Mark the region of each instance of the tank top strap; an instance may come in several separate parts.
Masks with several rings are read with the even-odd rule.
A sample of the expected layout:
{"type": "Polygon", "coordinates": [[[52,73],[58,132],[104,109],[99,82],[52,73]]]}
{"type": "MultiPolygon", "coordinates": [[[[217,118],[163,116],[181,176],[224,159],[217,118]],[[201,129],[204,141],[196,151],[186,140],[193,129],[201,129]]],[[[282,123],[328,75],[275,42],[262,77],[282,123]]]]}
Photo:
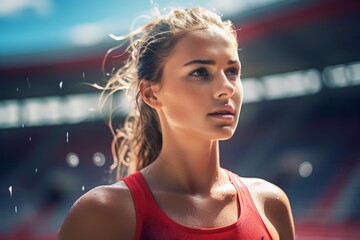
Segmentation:
{"type": "Polygon", "coordinates": [[[252,198],[251,194],[249,190],[238,175],[228,170],[226,170],[228,173],[228,175],[232,184],[234,185],[238,192],[239,196],[242,200],[244,202],[248,202],[255,211],[256,209],[256,208],[252,198]]]}
{"type": "Polygon", "coordinates": [[[146,187],[147,185],[140,171],[138,171],[120,180],[124,181],[130,190],[132,195],[134,205],[136,214],[136,224],[137,226],[136,235],[135,239],[139,239],[140,237],[143,221],[144,216],[146,219],[147,211],[147,207],[152,194],[148,188],[146,187]]]}
{"type": "Polygon", "coordinates": [[[270,234],[263,219],[262,218],[256,206],[253,198],[248,188],[241,179],[238,175],[228,170],[226,170],[228,173],[230,180],[236,188],[238,192],[239,196],[239,200],[240,200],[243,206],[242,213],[246,216],[244,217],[248,218],[250,214],[251,216],[257,218],[259,222],[269,235],[270,237],[270,234]]]}

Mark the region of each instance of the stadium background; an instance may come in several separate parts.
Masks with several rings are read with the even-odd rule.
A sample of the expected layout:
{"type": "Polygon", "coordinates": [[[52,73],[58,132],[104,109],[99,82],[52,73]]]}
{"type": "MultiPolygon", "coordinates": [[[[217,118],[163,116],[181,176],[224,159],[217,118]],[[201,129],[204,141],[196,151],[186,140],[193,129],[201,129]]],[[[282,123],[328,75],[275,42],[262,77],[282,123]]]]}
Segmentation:
{"type": "MultiPolygon", "coordinates": [[[[81,195],[93,187],[107,183],[108,169],[112,162],[110,147],[112,137],[105,121],[107,113],[90,110],[96,107],[99,91],[84,83],[104,83],[106,76],[100,67],[106,50],[117,44],[107,36],[111,33],[119,35],[129,32],[132,19],[141,14],[156,14],[156,8],[161,12],[172,6],[190,7],[198,5],[211,8],[233,21],[239,30],[239,52],[243,67],[243,79],[245,98],[238,129],[233,139],[221,143],[223,166],[243,176],[252,176],[264,178],[282,187],[289,196],[294,214],[298,239],[358,239],[360,232],[360,113],[359,109],[360,95],[360,2],[347,0],[197,1],[141,1],[134,3],[126,1],[108,1],[104,3],[97,0],[82,2],[39,0],[19,1],[1,1],[0,2],[0,135],[0,239],[7,240],[13,239],[34,240],[56,239],[56,233],[72,203],[81,195]]],[[[121,122],[128,108],[128,104],[121,95],[114,100],[123,106],[118,112],[117,119],[121,122]]]]}

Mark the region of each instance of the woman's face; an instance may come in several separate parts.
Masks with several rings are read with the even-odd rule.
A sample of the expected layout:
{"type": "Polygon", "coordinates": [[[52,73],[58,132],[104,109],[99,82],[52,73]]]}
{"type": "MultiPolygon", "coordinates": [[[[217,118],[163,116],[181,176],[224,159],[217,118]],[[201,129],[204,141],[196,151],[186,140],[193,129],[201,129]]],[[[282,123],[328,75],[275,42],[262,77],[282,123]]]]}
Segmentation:
{"type": "Polygon", "coordinates": [[[163,73],[159,89],[155,94],[161,103],[158,111],[163,131],[170,129],[172,131],[185,133],[187,136],[200,137],[211,140],[220,140],[230,138],[233,134],[237,125],[242,102],[243,91],[240,79],[241,66],[238,55],[237,47],[234,43],[234,40],[230,37],[222,30],[216,27],[211,27],[207,29],[191,31],[178,41],[172,53],[167,59],[164,65],[163,73]]]}

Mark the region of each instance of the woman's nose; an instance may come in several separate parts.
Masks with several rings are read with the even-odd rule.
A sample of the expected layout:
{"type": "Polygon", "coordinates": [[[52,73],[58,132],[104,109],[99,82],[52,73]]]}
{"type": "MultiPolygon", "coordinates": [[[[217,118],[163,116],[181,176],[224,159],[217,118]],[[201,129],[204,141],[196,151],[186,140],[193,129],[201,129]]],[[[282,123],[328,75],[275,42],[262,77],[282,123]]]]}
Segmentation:
{"type": "Polygon", "coordinates": [[[233,83],[228,78],[224,72],[221,72],[214,82],[215,84],[214,97],[218,99],[220,99],[225,98],[223,99],[229,98],[233,95],[235,91],[235,87],[233,83]]]}

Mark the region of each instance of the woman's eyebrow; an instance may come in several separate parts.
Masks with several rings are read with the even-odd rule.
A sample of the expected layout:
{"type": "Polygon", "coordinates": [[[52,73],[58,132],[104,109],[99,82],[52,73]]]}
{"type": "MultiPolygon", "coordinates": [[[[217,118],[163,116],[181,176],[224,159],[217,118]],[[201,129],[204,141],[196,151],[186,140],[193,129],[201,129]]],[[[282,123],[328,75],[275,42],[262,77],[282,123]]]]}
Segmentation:
{"type": "Polygon", "coordinates": [[[214,65],[217,63],[213,60],[201,59],[194,59],[196,60],[192,60],[184,64],[183,66],[187,66],[195,64],[201,64],[210,65],[214,65]]]}
{"type": "MultiPolygon", "coordinates": [[[[183,66],[188,66],[194,64],[198,64],[211,65],[215,65],[216,63],[216,61],[208,59],[194,59],[196,60],[192,60],[184,64],[183,66]]],[[[235,64],[239,62],[238,60],[229,60],[228,63],[230,65],[235,64]]]]}
{"type": "Polygon", "coordinates": [[[240,60],[229,60],[228,63],[228,65],[232,65],[240,62],[238,61],[240,60]]]}

